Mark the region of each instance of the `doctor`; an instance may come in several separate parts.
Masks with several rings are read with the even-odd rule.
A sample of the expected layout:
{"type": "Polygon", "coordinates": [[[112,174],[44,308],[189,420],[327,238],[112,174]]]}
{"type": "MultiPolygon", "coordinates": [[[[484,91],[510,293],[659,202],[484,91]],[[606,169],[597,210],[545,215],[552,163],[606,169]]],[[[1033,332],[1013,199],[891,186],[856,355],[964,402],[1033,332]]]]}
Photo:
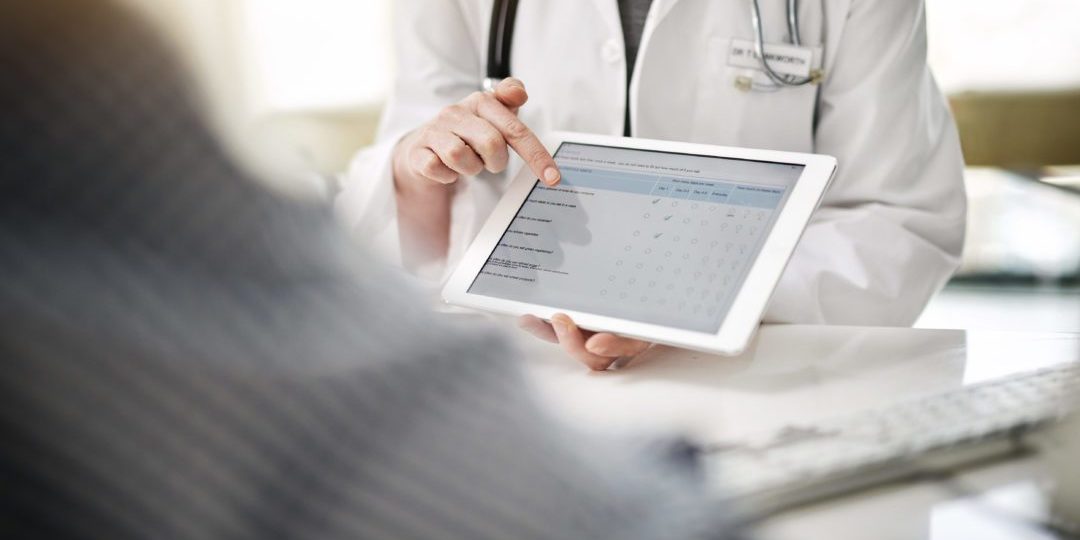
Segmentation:
{"type": "MultiPolygon", "coordinates": [[[[554,162],[533,134],[563,130],[830,154],[840,160],[837,176],[784,273],[764,318],[770,322],[909,326],[959,263],[965,221],[962,158],[954,122],[927,66],[924,10],[921,0],[808,0],[794,4],[775,0],[681,0],[523,0],[517,8],[510,56],[513,79],[504,80],[491,92],[478,92],[485,75],[492,0],[400,0],[394,3],[397,79],[374,146],[359,152],[346,176],[335,206],[349,228],[414,273],[439,282],[451,270],[503,192],[512,171],[524,164],[546,183],[561,178],[554,162]],[[766,58],[776,58],[772,70],[784,69],[784,58],[810,58],[802,85],[779,84],[753,54],[760,30],[766,58]]],[[[526,316],[521,325],[540,337],[560,342],[567,352],[593,369],[606,369],[616,358],[641,352],[648,344],[608,334],[590,335],[564,316],[555,316],[552,325],[526,316]]],[[[801,81],[795,74],[780,73],[786,81],[801,81]]]]}

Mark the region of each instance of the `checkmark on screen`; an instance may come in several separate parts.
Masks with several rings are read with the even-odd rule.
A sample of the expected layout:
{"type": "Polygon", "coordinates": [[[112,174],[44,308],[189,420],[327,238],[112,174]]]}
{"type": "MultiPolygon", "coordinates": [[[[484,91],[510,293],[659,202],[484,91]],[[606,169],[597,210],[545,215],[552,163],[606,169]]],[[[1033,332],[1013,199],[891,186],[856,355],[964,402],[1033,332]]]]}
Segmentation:
{"type": "Polygon", "coordinates": [[[673,216],[674,215],[668,215],[663,218],[664,221],[666,221],[670,220],[673,216]]]}
{"type": "Polygon", "coordinates": [[[657,204],[661,199],[659,198],[652,200],[652,204],[657,204]]]}
{"type": "Polygon", "coordinates": [[[654,235],[654,239],[658,239],[664,234],[662,233],[658,233],[654,235]]]}

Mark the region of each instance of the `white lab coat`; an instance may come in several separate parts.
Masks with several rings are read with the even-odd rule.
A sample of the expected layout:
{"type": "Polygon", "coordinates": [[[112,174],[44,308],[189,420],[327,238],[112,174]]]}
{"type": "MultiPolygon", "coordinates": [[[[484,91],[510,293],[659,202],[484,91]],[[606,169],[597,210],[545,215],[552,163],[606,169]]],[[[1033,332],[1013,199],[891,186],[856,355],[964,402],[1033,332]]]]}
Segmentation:
{"type": "MultiPolygon", "coordinates": [[[[910,325],[957,266],[962,244],[966,211],[959,140],[949,110],[926,65],[926,37],[923,4],[918,0],[824,0],[799,2],[802,43],[822,47],[823,84],[768,93],[737,90],[735,76],[762,73],[727,65],[730,38],[752,39],[749,0],[653,0],[629,89],[633,135],[648,138],[831,154],[840,160],[837,176],[784,273],[765,316],[765,321],[870,325],[910,325]]],[[[335,207],[349,229],[396,261],[401,257],[390,163],[391,150],[400,137],[478,88],[483,76],[491,0],[395,0],[397,78],[374,146],[360,151],[345,176],[335,207]]],[[[564,130],[622,135],[626,94],[626,65],[616,0],[546,0],[520,3],[512,55],[512,73],[525,82],[531,98],[519,116],[537,132],[564,130]]],[[[507,175],[485,175],[460,181],[452,210],[451,248],[445,268],[451,269],[497,202],[507,182],[507,175]]],[[[784,0],[761,0],[767,42],[786,42],[784,0]]]]}

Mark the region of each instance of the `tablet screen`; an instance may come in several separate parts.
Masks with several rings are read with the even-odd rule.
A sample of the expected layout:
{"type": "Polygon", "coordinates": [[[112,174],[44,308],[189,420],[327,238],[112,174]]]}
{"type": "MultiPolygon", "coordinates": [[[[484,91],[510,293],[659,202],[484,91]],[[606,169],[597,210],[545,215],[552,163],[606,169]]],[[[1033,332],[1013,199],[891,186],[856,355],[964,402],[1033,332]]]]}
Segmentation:
{"type": "Polygon", "coordinates": [[[554,154],[563,176],[561,183],[551,188],[537,183],[469,288],[469,293],[709,333],[717,332],[750,268],[803,169],[802,165],[592,145],[566,142],[554,154]]]}

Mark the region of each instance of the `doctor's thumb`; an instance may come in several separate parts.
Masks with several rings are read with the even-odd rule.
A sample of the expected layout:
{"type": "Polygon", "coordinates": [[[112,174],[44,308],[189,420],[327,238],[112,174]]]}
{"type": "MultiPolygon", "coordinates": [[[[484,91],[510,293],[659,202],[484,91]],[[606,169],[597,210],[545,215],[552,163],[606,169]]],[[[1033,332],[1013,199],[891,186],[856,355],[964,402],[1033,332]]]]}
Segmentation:
{"type": "Polygon", "coordinates": [[[511,77],[501,80],[494,90],[494,93],[497,100],[507,107],[515,110],[526,103],[528,99],[528,94],[523,83],[518,79],[511,77]]]}

